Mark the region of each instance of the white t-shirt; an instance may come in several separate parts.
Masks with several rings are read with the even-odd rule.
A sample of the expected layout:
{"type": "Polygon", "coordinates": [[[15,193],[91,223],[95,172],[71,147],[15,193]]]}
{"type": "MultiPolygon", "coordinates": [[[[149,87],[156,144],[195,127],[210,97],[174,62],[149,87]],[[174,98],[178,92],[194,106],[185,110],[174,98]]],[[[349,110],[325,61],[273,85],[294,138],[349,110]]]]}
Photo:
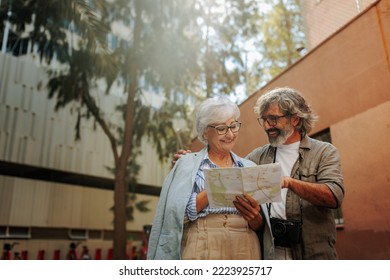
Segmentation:
{"type": "MultiPolygon", "coordinates": [[[[281,163],[281,170],[282,176],[291,176],[291,172],[294,164],[298,158],[299,154],[299,149],[300,141],[291,144],[278,146],[277,148],[275,161],[281,163]]],[[[286,214],[285,210],[286,210],[285,204],[286,202],[287,188],[284,188],[281,190],[282,202],[272,203],[271,208],[271,217],[275,217],[283,219],[286,219],[286,214]]]]}

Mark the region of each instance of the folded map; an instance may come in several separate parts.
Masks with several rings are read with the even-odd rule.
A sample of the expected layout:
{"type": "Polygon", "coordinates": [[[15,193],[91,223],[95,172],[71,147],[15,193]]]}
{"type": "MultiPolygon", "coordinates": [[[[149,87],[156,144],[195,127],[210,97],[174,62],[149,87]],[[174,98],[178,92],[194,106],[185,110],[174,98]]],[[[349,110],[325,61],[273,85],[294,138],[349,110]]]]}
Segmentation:
{"type": "Polygon", "coordinates": [[[279,163],[273,163],[271,164],[267,164],[249,167],[244,167],[240,168],[236,167],[228,168],[212,168],[204,170],[205,178],[205,186],[208,196],[209,204],[212,208],[227,207],[234,207],[233,201],[237,195],[241,195],[246,193],[253,197],[259,204],[273,202],[281,202],[281,168],[279,163]]]}

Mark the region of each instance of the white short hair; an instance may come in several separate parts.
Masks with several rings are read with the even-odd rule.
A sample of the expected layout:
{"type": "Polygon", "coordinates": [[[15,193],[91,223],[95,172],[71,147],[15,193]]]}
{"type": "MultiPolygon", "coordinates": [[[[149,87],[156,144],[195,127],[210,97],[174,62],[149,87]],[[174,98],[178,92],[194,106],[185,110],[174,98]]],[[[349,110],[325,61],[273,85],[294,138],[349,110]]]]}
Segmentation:
{"type": "Polygon", "coordinates": [[[240,116],[240,111],[237,105],[226,97],[220,97],[216,98],[209,98],[205,100],[199,105],[196,116],[195,121],[195,126],[198,138],[203,144],[207,144],[207,141],[204,137],[204,133],[207,128],[210,124],[222,123],[229,119],[229,118],[233,118],[238,121],[240,116]]]}

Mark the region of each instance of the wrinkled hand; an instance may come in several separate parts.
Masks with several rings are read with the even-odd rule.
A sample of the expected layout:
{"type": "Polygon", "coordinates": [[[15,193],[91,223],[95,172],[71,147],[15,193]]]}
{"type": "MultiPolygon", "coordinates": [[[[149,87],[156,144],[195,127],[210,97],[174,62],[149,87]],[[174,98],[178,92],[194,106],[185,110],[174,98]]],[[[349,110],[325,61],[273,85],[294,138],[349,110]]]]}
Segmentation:
{"type": "Polygon", "coordinates": [[[236,198],[233,202],[236,208],[241,214],[243,217],[248,223],[251,228],[256,231],[260,229],[263,225],[263,219],[261,215],[260,214],[260,206],[252,197],[245,193],[241,196],[236,196],[236,198]]]}
{"type": "Polygon", "coordinates": [[[293,180],[291,177],[287,176],[283,176],[282,179],[281,184],[281,188],[290,188],[292,184],[293,180]]]}
{"type": "Polygon", "coordinates": [[[236,196],[236,200],[233,201],[234,204],[236,208],[241,214],[244,218],[248,222],[255,219],[259,216],[260,207],[256,201],[250,196],[244,193],[242,196],[236,196]]]}
{"type": "Polygon", "coordinates": [[[179,150],[174,154],[172,162],[172,166],[174,166],[174,165],[179,158],[188,153],[190,153],[193,151],[189,150],[185,150],[181,149],[179,150]]]}

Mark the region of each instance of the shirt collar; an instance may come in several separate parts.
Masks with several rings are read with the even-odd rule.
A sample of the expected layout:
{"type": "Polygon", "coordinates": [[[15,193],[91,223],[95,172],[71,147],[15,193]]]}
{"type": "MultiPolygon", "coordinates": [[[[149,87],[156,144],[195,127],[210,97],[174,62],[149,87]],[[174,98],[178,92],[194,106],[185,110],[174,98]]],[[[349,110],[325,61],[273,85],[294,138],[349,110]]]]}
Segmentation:
{"type": "MultiPolygon", "coordinates": [[[[233,161],[233,167],[243,167],[244,165],[241,160],[235,153],[231,151],[230,153],[232,157],[233,161]]],[[[207,152],[206,151],[204,159],[202,161],[202,165],[207,162],[208,164],[214,168],[218,167],[213,163],[212,162],[209,157],[207,152]]]]}

